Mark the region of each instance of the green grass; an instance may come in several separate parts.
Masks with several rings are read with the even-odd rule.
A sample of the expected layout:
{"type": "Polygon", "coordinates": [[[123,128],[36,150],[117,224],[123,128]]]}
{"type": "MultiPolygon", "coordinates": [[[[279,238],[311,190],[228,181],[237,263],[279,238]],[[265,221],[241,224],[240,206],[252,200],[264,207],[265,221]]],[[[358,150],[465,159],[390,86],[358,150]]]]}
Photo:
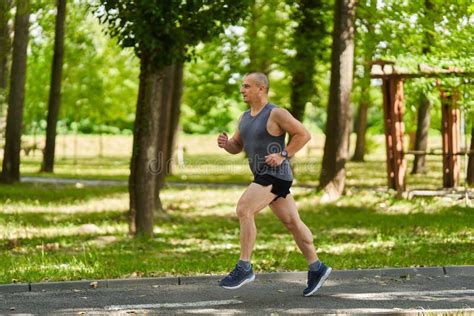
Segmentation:
{"type": "MultiPolygon", "coordinates": [[[[148,240],[135,239],[128,236],[127,216],[128,196],[126,187],[84,187],[49,185],[17,184],[13,186],[0,186],[1,205],[0,222],[0,283],[109,278],[145,276],[193,275],[226,273],[238,257],[238,221],[234,213],[234,206],[244,187],[209,188],[196,186],[164,189],[161,196],[169,214],[156,219],[154,239],[148,240]],[[95,224],[92,231],[83,230],[86,224],[95,224]]],[[[466,207],[463,203],[439,198],[409,200],[395,200],[386,193],[374,193],[368,189],[354,192],[333,204],[318,204],[319,195],[311,190],[299,188],[294,193],[303,219],[313,232],[319,255],[327,263],[337,269],[421,266],[474,264],[474,209],[466,207]]],[[[305,270],[305,261],[283,226],[268,209],[257,217],[258,237],[253,259],[257,272],[305,270]]]]}

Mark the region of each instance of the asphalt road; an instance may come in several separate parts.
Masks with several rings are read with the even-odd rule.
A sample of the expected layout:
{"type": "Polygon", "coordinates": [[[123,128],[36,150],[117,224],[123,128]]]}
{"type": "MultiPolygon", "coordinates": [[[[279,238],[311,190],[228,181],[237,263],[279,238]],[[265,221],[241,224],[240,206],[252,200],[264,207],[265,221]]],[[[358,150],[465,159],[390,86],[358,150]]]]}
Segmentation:
{"type": "Polygon", "coordinates": [[[0,314],[74,314],[91,315],[170,314],[264,314],[271,315],[294,314],[377,314],[422,315],[430,313],[439,313],[474,314],[474,266],[461,267],[402,269],[334,271],[324,285],[315,296],[307,298],[302,295],[306,280],[306,273],[283,273],[257,274],[256,281],[237,290],[225,290],[217,286],[220,276],[181,278],[152,278],[148,279],[99,281],[92,284],[95,288],[90,288],[91,281],[46,283],[0,286],[0,314]]]}

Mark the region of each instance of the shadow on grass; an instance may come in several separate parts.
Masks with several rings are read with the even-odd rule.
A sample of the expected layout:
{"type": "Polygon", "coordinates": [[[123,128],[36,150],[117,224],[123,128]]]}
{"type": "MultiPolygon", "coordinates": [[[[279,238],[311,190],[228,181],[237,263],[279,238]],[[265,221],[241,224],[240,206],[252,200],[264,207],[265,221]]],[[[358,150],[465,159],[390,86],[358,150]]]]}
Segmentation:
{"type": "Polygon", "coordinates": [[[127,213],[122,211],[105,211],[81,213],[68,213],[46,212],[27,212],[23,211],[20,213],[0,213],[0,223],[14,223],[18,226],[26,226],[43,228],[50,227],[66,228],[75,225],[79,225],[92,223],[99,225],[109,222],[121,222],[127,220],[127,213]]]}
{"type": "Polygon", "coordinates": [[[58,204],[65,203],[63,204],[79,203],[94,199],[106,198],[108,196],[119,193],[127,193],[129,189],[125,186],[87,186],[80,188],[75,187],[74,185],[54,184],[49,184],[39,183],[35,184],[25,183],[16,183],[12,185],[0,185],[0,200],[8,203],[13,202],[33,203],[33,205],[46,205],[51,203],[58,204]]]}

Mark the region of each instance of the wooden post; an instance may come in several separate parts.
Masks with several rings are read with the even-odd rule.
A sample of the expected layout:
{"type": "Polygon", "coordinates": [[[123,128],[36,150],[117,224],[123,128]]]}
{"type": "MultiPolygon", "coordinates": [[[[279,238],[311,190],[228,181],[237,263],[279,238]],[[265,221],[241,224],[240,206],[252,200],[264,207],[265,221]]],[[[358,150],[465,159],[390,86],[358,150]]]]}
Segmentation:
{"type": "Polygon", "coordinates": [[[403,121],[404,107],[403,80],[395,76],[388,76],[383,79],[382,87],[384,98],[384,123],[386,144],[388,187],[397,191],[397,195],[401,196],[404,191],[406,186],[405,181],[405,174],[407,167],[406,160],[404,156],[404,125],[403,121]]]}
{"type": "Polygon", "coordinates": [[[449,93],[440,88],[441,93],[442,111],[442,137],[443,159],[443,188],[451,188],[455,187],[459,184],[460,174],[460,160],[458,156],[460,149],[460,110],[458,105],[459,93],[456,89],[449,93]]]}

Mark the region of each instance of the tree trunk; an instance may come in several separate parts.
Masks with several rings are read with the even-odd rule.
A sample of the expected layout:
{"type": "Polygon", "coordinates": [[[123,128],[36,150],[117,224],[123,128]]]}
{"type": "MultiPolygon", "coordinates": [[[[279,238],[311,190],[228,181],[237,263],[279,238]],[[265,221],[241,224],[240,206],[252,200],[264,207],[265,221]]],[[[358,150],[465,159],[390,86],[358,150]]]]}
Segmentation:
{"type": "MultiPolygon", "coordinates": [[[[179,118],[180,118],[181,100],[183,88],[183,77],[184,67],[183,63],[177,63],[174,68],[175,71],[174,76],[173,91],[171,108],[170,129],[170,133],[168,139],[168,149],[169,147],[167,158],[166,156],[167,161],[172,162],[173,153],[175,148],[176,138],[178,130],[179,118]]],[[[172,174],[171,164],[169,164],[168,174],[172,174]]]]}
{"type": "MultiPolygon", "coordinates": [[[[430,102],[425,94],[421,92],[417,120],[417,126],[414,150],[426,151],[428,146],[428,133],[430,125],[430,110],[431,106],[430,102]]],[[[423,55],[427,55],[431,53],[431,46],[434,41],[433,34],[435,34],[433,19],[433,4],[431,0],[424,0],[425,12],[424,18],[428,20],[426,24],[430,30],[426,30],[424,34],[422,52],[423,55]]],[[[415,155],[414,160],[413,168],[411,172],[413,174],[424,173],[426,170],[426,155],[415,155]]]]}
{"type": "Polygon", "coordinates": [[[267,75],[271,72],[272,61],[267,52],[274,48],[262,44],[259,40],[259,32],[264,32],[263,36],[265,37],[265,43],[274,43],[276,40],[276,32],[264,30],[265,28],[261,26],[265,21],[266,15],[269,12],[275,12],[278,5],[278,1],[274,0],[258,1],[254,0],[249,4],[250,8],[250,25],[247,29],[247,39],[249,57],[250,61],[246,68],[248,72],[261,72],[267,75]]]}
{"type": "Polygon", "coordinates": [[[466,179],[469,186],[474,186],[474,119],[472,123],[471,135],[471,139],[470,152],[469,156],[467,172],[466,179]]]}
{"type": "Polygon", "coordinates": [[[328,106],[328,112],[325,135],[326,135],[321,173],[320,178],[320,188],[325,190],[325,200],[332,200],[336,199],[342,195],[344,189],[345,179],[345,165],[348,155],[348,135],[350,128],[350,99],[352,84],[354,49],[354,36],[355,0],[336,0],[331,63],[331,71],[330,92],[328,106]]]}
{"type": "MultiPolygon", "coordinates": [[[[256,1],[254,0],[251,5],[250,14],[250,26],[247,31],[250,39],[257,39],[257,34],[258,30],[257,25],[258,16],[257,12],[256,1]]],[[[250,61],[247,66],[248,72],[263,71],[257,66],[256,62],[258,58],[257,45],[250,40],[248,48],[248,52],[250,61]]]]}
{"type": "MultiPolygon", "coordinates": [[[[371,68],[370,61],[372,61],[376,48],[377,42],[371,36],[367,36],[367,34],[373,34],[375,31],[374,25],[370,16],[360,19],[365,21],[365,26],[367,29],[367,33],[365,34],[364,45],[361,49],[363,52],[363,60],[364,74],[360,81],[360,95],[356,128],[356,143],[353,158],[352,156],[352,161],[360,162],[364,161],[366,150],[366,136],[368,120],[368,109],[372,106],[371,87],[371,80],[370,76],[371,68]]],[[[376,11],[376,2],[372,1],[369,5],[369,11],[376,11]]]]}
{"type": "Polygon", "coordinates": [[[64,40],[66,9],[66,0],[57,0],[57,10],[55,34],[54,52],[53,59],[51,82],[49,99],[47,120],[46,143],[41,171],[46,172],[53,172],[54,164],[55,150],[56,130],[61,98],[61,84],[64,49],[64,40]]]}
{"type": "Polygon", "coordinates": [[[162,84],[162,107],[160,113],[160,118],[157,139],[157,154],[154,172],[156,176],[155,197],[155,212],[158,214],[164,214],[165,212],[160,199],[160,191],[164,183],[165,175],[166,177],[169,162],[167,159],[169,150],[168,145],[169,145],[168,140],[171,133],[171,109],[172,103],[175,67],[173,65],[165,67],[165,77],[162,84]]]}
{"type": "Polygon", "coordinates": [[[20,180],[20,159],[21,139],[23,115],[25,88],[28,36],[29,22],[29,11],[30,7],[29,0],[16,0],[16,11],[14,31],[13,52],[10,87],[10,91],[8,104],[7,125],[6,130],[4,155],[2,173],[2,181],[8,183],[12,183],[20,180]]]}
{"type": "MultiPolygon", "coordinates": [[[[357,135],[355,148],[353,158],[352,156],[352,161],[363,162],[365,154],[366,148],[366,136],[368,116],[368,112],[370,101],[366,96],[361,95],[361,98],[359,102],[358,115],[358,120],[356,133],[357,135]]],[[[364,92],[368,94],[368,91],[364,92]]]]}
{"type": "Polygon", "coordinates": [[[129,190],[130,199],[129,200],[130,205],[129,214],[129,231],[130,235],[136,235],[136,199],[135,190],[137,189],[135,184],[136,174],[136,169],[138,154],[138,143],[140,128],[139,122],[143,120],[142,115],[143,108],[142,103],[143,103],[146,85],[146,73],[144,63],[145,63],[142,59],[141,64],[141,68],[139,78],[139,89],[136,109],[135,118],[135,122],[133,132],[133,138],[132,155],[130,163],[129,190]]]}
{"type": "MultiPolygon", "coordinates": [[[[9,13],[11,5],[11,0],[2,0],[0,3],[0,90],[4,91],[7,87],[8,67],[8,60],[10,55],[11,49],[10,36],[10,31],[8,25],[9,17],[9,13]]],[[[0,110],[4,109],[3,108],[3,99],[0,105],[0,110]]],[[[0,114],[4,112],[0,111],[0,114]]]]}
{"type": "Polygon", "coordinates": [[[153,165],[155,164],[158,151],[157,144],[157,136],[159,136],[159,122],[161,118],[163,91],[163,80],[166,72],[162,69],[157,70],[152,68],[146,53],[143,53],[141,59],[140,88],[134,130],[134,135],[132,159],[131,164],[131,173],[129,181],[130,205],[130,214],[134,216],[134,222],[130,220],[131,231],[136,235],[151,237],[153,233],[155,202],[155,193],[156,177],[153,171],[153,165]]]}
{"type": "Polygon", "coordinates": [[[175,142],[175,138],[179,121],[183,78],[183,64],[179,63],[170,67],[166,79],[163,83],[163,90],[164,88],[163,99],[164,109],[161,114],[164,119],[160,123],[160,131],[162,133],[158,140],[158,156],[157,158],[160,163],[157,166],[157,182],[155,192],[156,213],[161,215],[165,214],[165,210],[163,206],[159,193],[165,182],[165,177],[171,173],[172,159],[175,142]]]}
{"type": "Polygon", "coordinates": [[[8,82],[8,73],[9,69],[8,65],[11,54],[11,50],[10,29],[8,24],[10,16],[11,0],[0,1],[0,148],[3,147],[4,136],[6,123],[5,118],[6,101],[8,82]]]}
{"type": "Polygon", "coordinates": [[[319,13],[323,11],[323,1],[305,0],[298,1],[299,6],[298,15],[302,15],[298,19],[300,24],[294,29],[293,42],[296,49],[296,56],[292,61],[291,74],[292,79],[291,84],[290,111],[294,117],[300,121],[303,121],[304,117],[306,103],[310,101],[311,97],[315,92],[313,77],[315,72],[315,60],[317,52],[317,45],[325,35],[325,27],[319,13]]]}
{"type": "MultiPolygon", "coordinates": [[[[418,111],[417,122],[417,126],[414,150],[419,151],[426,151],[428,146],[428,133],[430,125],[430,111],[431,105],[429,101],[423,93],[422,93],[420,97],[420,105],[418,111]]],[[[425,164],[426,160],[426,155],[415,155],[414,160],[413,168],[411,173],[413,174],[424,173],[426,170],[425,164]]]]}

